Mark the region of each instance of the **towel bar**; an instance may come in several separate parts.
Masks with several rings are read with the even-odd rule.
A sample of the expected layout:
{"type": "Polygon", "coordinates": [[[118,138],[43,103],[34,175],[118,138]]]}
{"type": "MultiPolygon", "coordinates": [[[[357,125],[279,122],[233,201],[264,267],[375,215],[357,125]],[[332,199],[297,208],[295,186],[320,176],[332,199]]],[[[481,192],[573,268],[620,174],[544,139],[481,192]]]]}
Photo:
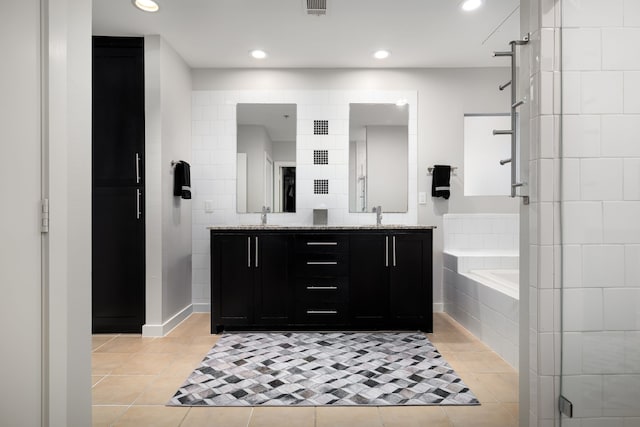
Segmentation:
{"type": "MultiPolygon", "coordinates": [[[[452,167],[451,168],[451,175],[456,176],[457,176],[456,170],[459,168],[454,166],[452,167]]],[[[428,174],[431,175],[434,169],[433,167],[428,167],[428,174]]]]}

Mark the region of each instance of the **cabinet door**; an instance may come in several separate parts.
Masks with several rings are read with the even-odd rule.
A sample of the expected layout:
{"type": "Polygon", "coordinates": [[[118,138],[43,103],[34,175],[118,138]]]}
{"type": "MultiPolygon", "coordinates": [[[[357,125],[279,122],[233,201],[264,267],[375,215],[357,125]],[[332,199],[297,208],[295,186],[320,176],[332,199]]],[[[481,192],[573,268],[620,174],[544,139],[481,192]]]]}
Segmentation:
{"type": "Polygon", "coordinates": [[[143,205],[142,195],[138,196],[137,189],[132,187],[114,188],[104,188],[98,187],[93,189],[92,204],[93,215],[92,242],[92,303],[93,333],[121,332],[126,333],[140,333],[144,322],[145,292],[144,284],[145,272],[144,222],[137,209],[137,203],[143,205]]]}
{"type": "Polygon", "coordinates": [[[431,264],[431,241],[429,235],[420,233],[409,233],[407,234],[395,234],[390,237],[391,254],[390,283],[390,315],[392,325],[400,327],[417,327],[423,329],[431,329],[431,264]]]}
{"type": "Polygon", "coordinates": [[[260,234],[253,237],[253,252],[255,272],[255,323],[262,325],[273,325],[290,323],[292,317],[293,289],[290,277],[291,264],[289,254],[292,241],[292,235],[276,234],[260,234]]]}
{"type": "Polygon", "coordinates": [[[113,37],[94,37],[93,41],[92,120],[93,157],[92,172],[95,186],[138,185],[143,182],[144,174],[145,111],[144,106],[144,44],[142,38],[113,37]]]}
{"type": "Polygon", "coordinates": [[[384,323],[388,317],[388,281],[389,267],[387,237],[383,234],[359,234],[355,233],[351,236],[349,248],[350,273],[349,284],[349,313],[354,326],[374,326],[384,323]]]}
{"type": "Polygon", "coordinates": [[[252,252],[251,236],[240,234],[236,235],[218,234],[211,233],[211,276],[212,332],[216,332],[218,328],[225,325],[238,326],[250,325],[253,321],[253,298],[254,266],[252,252]]]}

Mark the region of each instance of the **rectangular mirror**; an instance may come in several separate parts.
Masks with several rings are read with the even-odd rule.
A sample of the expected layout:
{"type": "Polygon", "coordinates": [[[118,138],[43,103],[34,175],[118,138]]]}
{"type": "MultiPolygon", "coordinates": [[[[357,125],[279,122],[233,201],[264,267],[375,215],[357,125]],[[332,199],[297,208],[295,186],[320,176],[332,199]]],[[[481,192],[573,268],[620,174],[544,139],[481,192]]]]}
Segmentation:
{"type": "Polygon", "coordinates": [[[244,104],[238,103],[236,112],[237,134],[237,213],[261,213],[263,207],[269,208],[271,212],[296,212],[296,136],[297,110],[295,104],[244,104]]]}
{"type": "Polygon", "coordinates": [[[464,119],[464,196],[507,196],[511,194],[510,164],[501,165],[499,161],[511,158],[510,135],[493,135],[493,129],[509,129],[511,125],[509,114],[465,114],[464,119]]]}
{"type": "Polygon", "coordinates": [[[408,132],[409,104],[398,105],[394,104],[350,104],[349,125],[349,212],[371,212],[373,207],[381,206],[383,212],[407,213],[408,205],[408,132]]]}

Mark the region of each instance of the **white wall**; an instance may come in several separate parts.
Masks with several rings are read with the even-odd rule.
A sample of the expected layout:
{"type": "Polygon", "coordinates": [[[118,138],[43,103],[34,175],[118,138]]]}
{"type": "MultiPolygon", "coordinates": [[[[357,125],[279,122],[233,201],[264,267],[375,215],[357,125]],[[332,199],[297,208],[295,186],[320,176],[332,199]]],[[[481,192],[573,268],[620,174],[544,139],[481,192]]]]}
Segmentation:
{"type": "Polygon", "coordinates": [[[237,132],[238,152],[247,154],[247,212],[261,212],[265,202],[265,153],[271,157],[272,153],[272,143],[264,126],[256,125],[239,125],[237,132]]]}
{"type": "Polygon", "coordinates": [[[295,162],[296,158],[296,145],[294,141],[272,141],[272,154],[274,162],[277,161],[286,161],[295,162]]]}
{"type": "Polygon", "coordinates": [[[91,425],[90,339],[91,333],[91,129],[91,2],[87,0],[49,0],[42,11],[38,1],[2,2],[0,6],[0,43],[4,56],[0,88],[3,94],[0,100],[0,153],[3,163],[0,173],[0,188],[10,202],[4,205],[0,225],[0,281],[3,285],[3,296],[0,305],[1,336],[3,347],[0,375],[7,386],[0,393],[0,412],[3,425],[22,426],[50,425],[54,426],[91,425]],[[42,196],[50,199],[50,233],[41,237],[39,227],[39,201],[42,196]]]}
{"type": "Polygon", "coordinates": [[[41,240],[38,224],[39,201],[41,192],[40,177],[40,77],[39,73],[40,43],[39,0],[29,1],[0,3],[0,47],[4,55],[2,76],[0,84],[0,134],[0,158],[4,159],[0,174],[0,192],[5,198],[0,226],[0,281],[3,285],[3,296],[0,300],[0,322],[3,326],[0,335],[3,347],[0,377],[7,386],[0,389],[0,412],[3,424],[18,426],[40,426],[41,412],[40,390],[42,386],[41,351],[41,240]]]}
{"type": "Polygon", "coordinates": [[[166,41],[159,36],[146,36],[145,41],[145,189],[146,253],[146,320],[143,329],[143,335],[154,336],[163,335],[191,312],[191,250],[191,201],[173,196],[173,173],[172,160],[184,160],[191,163],[191,79],[190,70],[184,61],[166,41]]]}
{"type": "MultiPolygon", "coordinates": [[[[192,71],[194,90],[267,90],[273,93],[284,90],[313,90],[324,89],[347,90],[416,90],[418,94],[417,114],[418,156],[417,174],[418,178],[418,191],[427,193],[427,204],[419,206],[417,214],[418,223],[438,226],[434,233],[434,301],[437,309],[441,309],[442,297],[442,214],[447,213],[514,213],[518,211],[518,201],[503,197],[463,197],[463,117],[465,113],[503,113],[508,111],[509,99],[507,91],[500,92],[496,87],[509,79],[509,70],[504,68],[487,69],[348,69],[344,70],[294,69],[290,70],[260,69],[197,69],[192,71]],[[431,179],[426,169],[434,164],[450,164],[459,168],[457,177],[451,177],[452,195],[448,201],[430,198],[431,179]]],[[[210,282],[203,269],[201,280],[205,283],[210,282]]],[[[194,264],[194,268],[209,268],[203,261],[198,265],[194,264]]],[[[202,242],[197,245],[207,251],[207,246],[202,242]]]]}
{"type": "Polygon", "coordinates": [[[366,136],[368,191],[367,196],[369,209],[378,205],[382,206],[383,212],[405,212],[408,206],[408,163],[408,130],[406,126],[367,126],[366,136]]]}

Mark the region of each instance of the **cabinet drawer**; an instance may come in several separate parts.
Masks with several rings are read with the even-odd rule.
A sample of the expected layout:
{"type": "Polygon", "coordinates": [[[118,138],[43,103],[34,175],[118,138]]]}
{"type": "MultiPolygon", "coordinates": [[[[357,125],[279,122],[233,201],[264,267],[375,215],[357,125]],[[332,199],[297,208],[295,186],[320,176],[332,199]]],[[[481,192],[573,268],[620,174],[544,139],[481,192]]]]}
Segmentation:
{"type": "Polygon", "coordinates": [[[298,323],[309,324],[327,324],[344,323],[347,319],[347,303],[318,302],[313,303],[299,304],[296,310],[296,320],[298,323]]]}
{"type": "Polygon", "coordinates": [[[347,254],[333,253],[302,253],[297,256],[296,272],[299,277],[336,277],[348,275],[348,258],[347,254]]]}
{"type": "Polygon", "coordinates": [[[337,303],[346,303],[348,298],[348,277],[326,278],[311,278],[298,278],[296,288],[296,300],[302,303],[324,302],[328,303],[332,302],[337,303]]]}
{"type": "Polygon", "coordinates": [[[299,253],[345,253],[348,249],[349,236],[340,235],[322,234],[296,235],[296,251],[299,253]]]}

